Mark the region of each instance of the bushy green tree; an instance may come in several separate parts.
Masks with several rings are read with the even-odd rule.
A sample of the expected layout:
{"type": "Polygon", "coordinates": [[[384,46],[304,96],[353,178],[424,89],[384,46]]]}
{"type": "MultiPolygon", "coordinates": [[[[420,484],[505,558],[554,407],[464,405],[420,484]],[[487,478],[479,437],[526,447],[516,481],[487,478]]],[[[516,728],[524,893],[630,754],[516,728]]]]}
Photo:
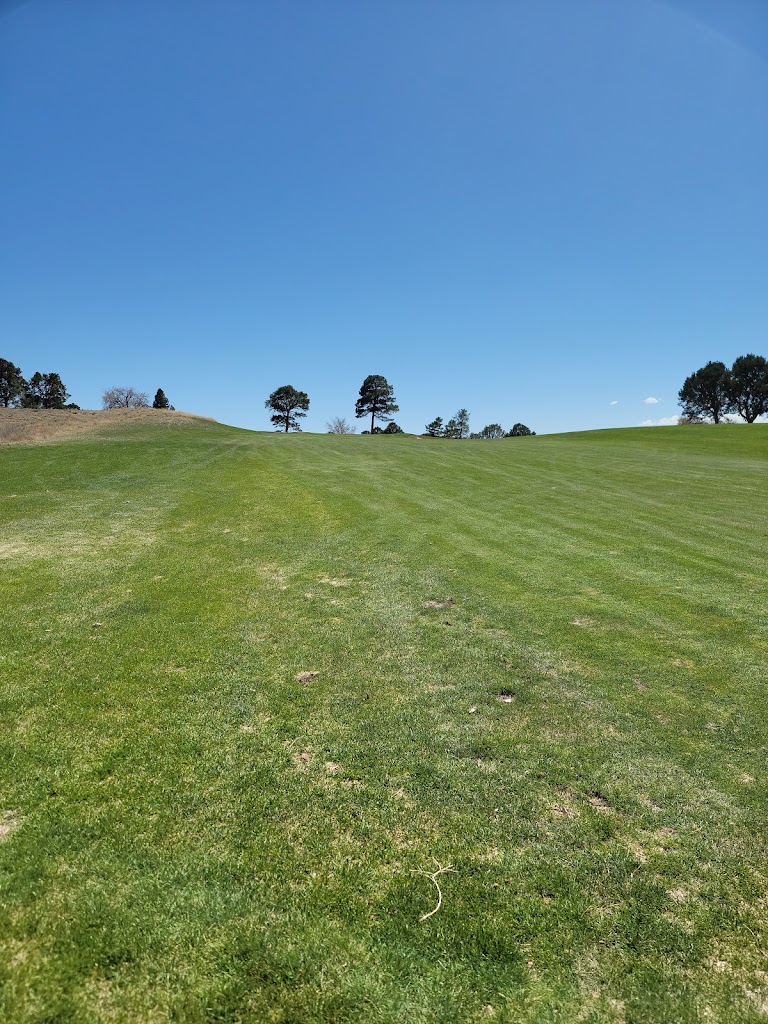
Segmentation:
{"type": "Polygon", "coordinates": [[[388,422],[393,418],[390,414],[399,411],[399,407],[395,401],[392,387],[382,375],[369,375],[364,381],[359,392],[359,397],[356,402],[355,413],[357,419],[371,415],[371,433],[376,432],[374,428],[374,420],[388,422]]]}
{"type": "Polygon", "coordinates": [[[307,394],[298,390],[287,384],[273,391],[265,403],[265,407],[273,410],[271,421],[276,430],[287,432],[291,429],[298,431],[302,430],[298,419],[305,417],[310,404],[310,401],[307,394]]]}
{"type": "Polygon", "coordinates": [[[396,422],[392,421],[387,426],[383,431],[383,433],[388,434],[392,434],[403,433],[402,429],[396,422]]]}
{"type": "Polygon", "coordinates": [[[433,421],[425,426],[425,431],[428,436],[435,437],[442,436],[443,428],[443,421],[441,417],[436,417],[433,421]]]}
{"type": "Polygon", "coordinates": [[[768,412],[768,363],[764,357],[750,354],[736,358],[731,369],[728,380],[728,393],[732,411],[736,412],[748,423],[752,423],[759,416],[768,412]]]}
{"type": "Polygon", "coordinates": [[[506,435],[508,437],[535,436],[535,431],[530,430],[527,426],[521,423],[516,423],[506,435]]]}
{"type": "Polygon", "coordinates": [[[689,420],[704,418],[711,418],[715,424],[719,423],[723,415],[731,410],[730,386],[730,373],[723,362],[709,361],[705,366],[696,371],[687,378],[679,392],[679,403],[683,410],[684,417],[689,420]]]}
{"type": "Polygon", "coordinates": [[[157,409],[168,409],[170,404],[162,388],[159,388],[156,393],[152,404],[152,408],[157,409]]]}
{"type": "Polygon", "coordinates": [[[21,370],[10,361],[0,358],[0,406],[8,407],[20,404],[25,391],[27,387],[27,383],[21,374],[21,370]]]}
{"type": "Polygon", "coordinates": [[[495,423],[487,425],[483,428],[479,435],[482,439],[495,439],[502,438],[505,436],[505,432],[500,424],[495,423]]]}
{"type": "Polygon", "coordinates": [[[43,383],[43,375],[36,371],[29,379],[27,383],[23,394],[20,403],[23,408],[32,409],[38,409],[42,408],[43,383]]]}

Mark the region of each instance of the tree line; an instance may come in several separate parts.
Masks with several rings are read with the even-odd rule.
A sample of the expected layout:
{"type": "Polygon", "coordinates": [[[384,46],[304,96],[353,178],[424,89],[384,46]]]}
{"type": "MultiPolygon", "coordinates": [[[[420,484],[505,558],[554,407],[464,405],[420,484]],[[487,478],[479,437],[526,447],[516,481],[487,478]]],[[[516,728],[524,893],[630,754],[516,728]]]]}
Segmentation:
{"type": "Polygon", "coordinates": [[[34,409],[49,409],[80,408],[75,403],[66,403],[70,396],[58,373],[41,373],[36,371],[28,380],[24,378],[19,367],[8,360],[0,358],[0,406],[34,409]]]}
{"type": "Polygon", "coordinates": [[[687,378],[679,392],[679,403],[683,410],[684,422],[699,423],[710,420],[717,424],[728,414],[737,414],[748,423],[753,423],[759,416],[768,412],[768,362],[764,357],[753,354],[747,354],[736,359],[730,369],[721,361],[710,361],[687,378]]]}
{"type": "MultiPolygon", "coordinates": [[[[19,367],[9,360],[0,357],[0,406],[31,409],[63,409],[80,410],[80,405],[66,402],[71,397],[58,373],[44,373],[36,372],[26,381],[19,367]]],[[[102,392],[103,409],[130,408],[149,408],[148,395],[131,387],[111,387],[102,392]]],[[[158,388],[152,403],[152,408],[173,410],[163,390],[158,388]]]]}
{"type": "Polygon", "coordinates": [[[505,430],[499,423],[487,424],[480,432],[469,432],[469,412],[463,407],[446,422],[439,416],[425,426],[425,432],[427,436],[457,439],[467,438],[472,439],[498,439],[507,437],[534,436],[536,432],[531,430],[525,424],[517,423],[509,430],[505,430]]]}
{"type": "MultiPolygon", "coordinates": [[[[361,432],[365,434],[383,433],[388,434],[403,433],[402,429],[394,420],[392,414],[399,411],[392,387],[383,375],[368,375],[362,384],[355,407],[355,418],[370,418],[370,428],[361,432]],[[385,428],[376,425],[376,421],[388,423],[385,428]]],[[[521,423],[517,423],[507,432],[498,424],[487,425],[480,433],[469,433],[469,412],[461,408],[445,425],[439,416],[424,428],[426,435],[431,437],[491,439],[505,437],[532,436],[536,433],[521,423]]],[[[284,432],[301,430],[300,419],[305,417],[310,405],[308,394],[289,385],[284,385],[271,392],[265,403],[265,407],[272,410],[271,421],[275,429],[284,432]]],[[[346,418],[336,417],[326,424],[329,433],[340,434],[355,434],[355,427],[347,423],[346,418]]]]}

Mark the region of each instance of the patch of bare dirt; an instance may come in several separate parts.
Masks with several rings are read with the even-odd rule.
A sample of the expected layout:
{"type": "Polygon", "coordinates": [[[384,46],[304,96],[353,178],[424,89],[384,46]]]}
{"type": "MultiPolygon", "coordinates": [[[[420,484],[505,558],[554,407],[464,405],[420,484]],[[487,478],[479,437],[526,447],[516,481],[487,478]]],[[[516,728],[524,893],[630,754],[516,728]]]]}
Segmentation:
{"type": "Polygon", "coordinates": [[[608,811],[610,808],[610,804],[607,798],[603,794],[598,791],[590,791],[585,794],[591,806],[602,811],[608,811]]]}
{"type": "Polygon", "coordinates": [[[212,419],[178,411],[147,409],[86,410],[40,410],[0,408],[0,444],[39,444],[69,438],[80,434],[147,423],[158,424],[165,426],[188,426],[198,421],[216,422],[212,419]]]}
{"type": "Polygon", "coordinates": [[[0,812],[0,842],[4,839],[18,827],[19,823],[19,819],[15,812],[8,810],[0,812]]]}
{"type": "Polygon", "coordinates": [[[694,668],[693,664],[690,660],[681,658],[676,658],[673,663],[675,667],[694,668]]]}
{"type": "Polygon", "coordinates": [[[451,598],[447,598],[446,600],[440,601],[431,600],[423,602],[423,607],[436,608],[446,608],[455,606],[455,600],[451,598]]]}
{"type": "Polygon", "coordinates": [[[309,767],[313,760],[314,756],[310,750],[304,750],[293,754],[293,759],[297,767],[303,770],[309,767]]]}
{"type": "Polygon", "coordinates": [[[505,703],[513,703],[516,695],[515,691],[507,689],[503,689],[499,692],[498,699],[499,701],[505,703]]]}
{"type": "Polygon", "coordinates": [[[298,673],[295,677],[295,681],[300,682],[309,682],[313,680],[318,677],[320,673],[317,671],[303,671],[298,673]]]}

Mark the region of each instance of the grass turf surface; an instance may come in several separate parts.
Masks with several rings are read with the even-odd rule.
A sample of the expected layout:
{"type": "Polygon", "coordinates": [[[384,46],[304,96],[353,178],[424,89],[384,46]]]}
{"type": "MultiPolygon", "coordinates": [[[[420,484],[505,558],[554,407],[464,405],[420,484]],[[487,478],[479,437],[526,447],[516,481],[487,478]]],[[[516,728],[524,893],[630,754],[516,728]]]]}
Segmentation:
{"type": "Polygon", "coordinates": [[[0,591],[4,622],[0,642],[0,1017],[11,1024],[202,1022],[744,1022],[764,1020],[767,1012],[765,831],[766,495],[768,428],[735,426],[614,431],[472,443],[395,437],[265,436],[203,422],[175,430],[140,424],[94,437],[0,452],[0,591]]]}

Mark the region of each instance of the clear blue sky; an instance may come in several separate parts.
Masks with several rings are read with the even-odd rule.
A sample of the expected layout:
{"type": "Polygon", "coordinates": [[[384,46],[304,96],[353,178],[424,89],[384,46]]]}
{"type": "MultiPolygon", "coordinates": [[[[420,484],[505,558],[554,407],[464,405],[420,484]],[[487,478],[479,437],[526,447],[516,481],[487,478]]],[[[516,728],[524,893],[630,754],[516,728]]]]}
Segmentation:
{"type": "Polygon", "coordinates": [[[0,0],[0,353],[27,373],[59,371],[79,405],[98,408],[104,387],[123,383],[151,393],[161,385],[177,407],[256,429],[270,428],[264,400],[273,388],[290,382],[312,398],[305,429],[322,431],[331,415],[352,417],[359,386],[368,373],[383,373],[394,386],[406,431],[467,406],[475,431],[488,422],[524,422],[539,432],[625,425],[677,415],[676,394],[685,376],[705,362],[754,351],[768,356],[768,0],[43,0],[0,0]]]}

